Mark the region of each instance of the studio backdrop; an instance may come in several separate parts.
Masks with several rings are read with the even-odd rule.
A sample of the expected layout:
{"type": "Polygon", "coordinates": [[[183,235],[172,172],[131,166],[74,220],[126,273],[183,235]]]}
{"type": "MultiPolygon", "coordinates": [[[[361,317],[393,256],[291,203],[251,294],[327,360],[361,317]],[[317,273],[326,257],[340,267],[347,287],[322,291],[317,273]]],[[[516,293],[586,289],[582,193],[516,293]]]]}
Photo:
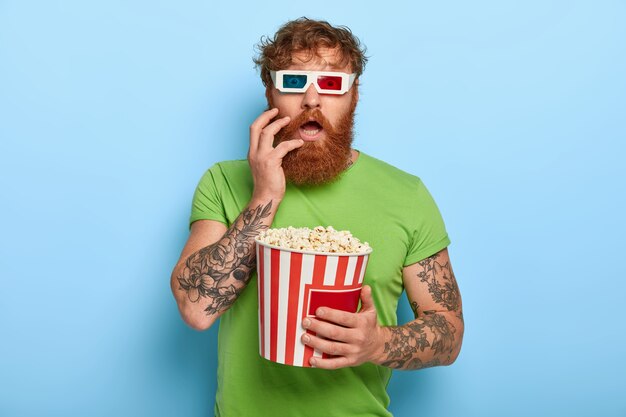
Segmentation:
{"type": "MultiPolygon", "coordinates": [[[[289,19],[305,16],[349,27],[367,47],[369,61],[361,80],[354,148],[420,177],[437,201],[451,239],[450,254],[463,299],[466,332],[460,356],[452,366],[395,373],[389,386],[392,413],[398,417],[625,416],[626,328],[623,322],[625,206],[626,3],[622,1],[443,1],[315,2],[103,1],[0,1],[0,416],[210,416],[215,394],[217,331],[195,332],[181,320],[169,286],[170,275],[187,238],[192,194],[202,174],[217,161],[246,158],[249,125],[265,107],[264,89],[253,65],[254,45],[289,19]]],[[[400,301],[399,322],[413,318],[405,296],[400,301]]]]}

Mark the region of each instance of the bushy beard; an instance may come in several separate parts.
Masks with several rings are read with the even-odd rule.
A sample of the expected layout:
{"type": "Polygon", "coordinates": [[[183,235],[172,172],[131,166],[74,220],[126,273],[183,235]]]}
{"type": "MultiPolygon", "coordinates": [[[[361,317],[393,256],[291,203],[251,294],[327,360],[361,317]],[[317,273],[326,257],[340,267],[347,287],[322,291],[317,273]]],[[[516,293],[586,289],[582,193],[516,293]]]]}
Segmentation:
{"type": "MultiPolygon", "coordinates": [[[[321,125],[326,136],[319,140],[311,142],[305,141],[302,146],[287,153],[282,162],[282,167],[287,181],[296,185],[318,185],[333,182],[346,169],[351,157],[351,146],[353,141],[354,119],[354,114],[356,107],[356,98],[353,92],[352,102],[349,111],[341,117],[335,127],[331,124],[319,109],[306,110],[301,113],[275,135],[274,146],[286,140],[298,138],[298,129],[312,117],[321,125]]],[[[274,107],[271,98],[268,97],[270,108],[274,107]]],[[[277,117],[283,117],[280,113],[277,117]]]]}

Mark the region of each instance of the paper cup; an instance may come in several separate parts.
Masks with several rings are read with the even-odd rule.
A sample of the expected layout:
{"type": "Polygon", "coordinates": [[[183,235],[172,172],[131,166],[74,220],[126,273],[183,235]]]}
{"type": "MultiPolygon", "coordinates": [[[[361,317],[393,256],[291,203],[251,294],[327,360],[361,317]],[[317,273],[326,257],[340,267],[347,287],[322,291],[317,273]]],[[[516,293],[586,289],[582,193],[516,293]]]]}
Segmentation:
{"type": "Polygon", "coordinates": [[[314,317],[317,308],[323,306],[356,313],[369,255],[372,251],[356,254],[323,253],[286,249],[264,243],[256,240],[259,308],[259,348],[261,356],[271,361],[291,366],[310,367],[309,361],[311,357],[331,357],[303,344],[301,338],[305,331],[301,324],[304,317],[314,317]]]}

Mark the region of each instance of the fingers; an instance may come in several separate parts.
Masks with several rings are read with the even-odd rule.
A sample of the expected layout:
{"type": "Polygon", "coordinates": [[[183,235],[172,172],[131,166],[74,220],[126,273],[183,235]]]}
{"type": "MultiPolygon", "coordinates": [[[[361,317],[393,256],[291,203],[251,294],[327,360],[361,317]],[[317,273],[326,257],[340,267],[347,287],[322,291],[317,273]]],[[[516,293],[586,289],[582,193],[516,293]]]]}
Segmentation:
{"type": "Polygon", "coordinates": [[[250,150],[252,153],[256,153],[261,132],[263,128],[268,125],[271,120],[278,114],[278,108],[274,108],[264,112],[251,124],[250,129],[250,150]]]}
{"type": "Polygon", "coordinates": [[[284,117],[274,121],[262,129],[258,143],[258,151],[271,151],[273,148],[273,143],[275,135],[284,127],[288,125],[291,119],[289,116],[284,117]]]}
{"type": "Polygon", "coordinates": [[[310,364],[315,367],[326,369],[336,369],[360,364],[369,361],[376,357],[378,351],[382,349],[381,343],[385,341],[381,334],[381,328],[378,324],[377,316],[371,287],[365,285],[361,292],[361,310],[357,313],[352,313],[327,307],[321,307],[316,310],[316,318],[308,317],[304,319],[302,324],[304,328],[310,331],[302,335],[302,342],[318,351],[335,357],[325,359],[317,357],[310,358],[310,364]]]}
{"type": "Polygon", "coordinates": [[[282,159],[288,152],[303,144],[298,141],[291,141],[281,146],[277,146],[278,150],[273,147],[275,135],[291,121],[290,117],[284,117],[271,121],[278,115],[279,110],[275,108],[261,114],[250,126],[250,145],[247,157],[254,182],[254,190],[253,195],[270,197],[281,200],[285,194],[286,180],[282,165],[282,159]]]}
{"type": "Polygon", "coordinates": [[[308,318],[303,321],[303,326],[304,328],[314,332],[319,336],[341,342],[352,342],[354,341],[349,329],[335,324],[311,318],[308,318]]]}
{"type": "Polygon", "coordinates": [[[323,318],[324,320],[332,322],[348,328],[353,328],[357,326],[358,318],[358,314],[334,309],[327,307],[319,307],[316,311],[316,317],[323,318]]]}
{"type": "Polygon", "coordinates": [[[374,310],[375,312],[376,308],[372,296],[372,291],[370,286],[366,285],[362,287],[361,294],[360,294],[362,306],[361,304],[361,310],[359,311],[369,311],[374,310]]]}
{"type": "Polygon", "coordinates": [[[331,340],[327,340],[316,335],[305,333],[302,337],[302,341],[307,345],[313,348],[318,351],[331,355],[345,356],[349,355],[353,353],[354,348],[352,345],[331,340]]]}
{"type": "Polygon", "coordinates": [[[332,370],[346,367],[355,365],[347,358],[342,356],[326,359],[315,357],[311,357],[309,362],[313,367],[323,369],[327,369],[332,370]]]}
{"type": "Polygon", "coordinates": [[[300,139],[295,139],[293,140],[288,140],[281,143],[273,150],[273,155],[281,159],[284,158],[287,153],[297,148],[302,146],[304,144],[304,140],[300,139]]]}

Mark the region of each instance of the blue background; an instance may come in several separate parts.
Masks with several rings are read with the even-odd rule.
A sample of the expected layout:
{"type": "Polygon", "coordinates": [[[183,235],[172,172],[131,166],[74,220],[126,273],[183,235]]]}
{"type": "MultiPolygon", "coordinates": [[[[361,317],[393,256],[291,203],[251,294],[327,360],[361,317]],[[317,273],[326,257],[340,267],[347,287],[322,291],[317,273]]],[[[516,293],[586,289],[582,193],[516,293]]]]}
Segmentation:
{"type": "MultiPolygon", "coordinates": [[[[0,1],[0,185],[1,189],[0,416],[208,416],[212,412],[215,383],[216,329],[201,333],[189,329],[179,317],[169,286],[170,273],[187,238],[191,196],[201,175],[213,162],[246,157],[249,125],[265,106],[263,88],[251,60],[259,36],[273,33],[284,21],[304,15],[349,26],[367,46],[371,60],[362,78],[355,147],[421,177],[437,201],[453,242],[450,251],[463,298],[467,327],[462,352],[455,365],[414,372],[396,372],[390,385],[391,409],[397,416],[625,416],[625,353],[623,236],[625,232],[624,141],[626,137],[626,5],[624,1],[483,1],[397,2],[278,1],[269,3],[175,1],[4,1],[0,1]]],[[[411,319],[408,303],[402,301],[401,322],[411,319]]]]}

